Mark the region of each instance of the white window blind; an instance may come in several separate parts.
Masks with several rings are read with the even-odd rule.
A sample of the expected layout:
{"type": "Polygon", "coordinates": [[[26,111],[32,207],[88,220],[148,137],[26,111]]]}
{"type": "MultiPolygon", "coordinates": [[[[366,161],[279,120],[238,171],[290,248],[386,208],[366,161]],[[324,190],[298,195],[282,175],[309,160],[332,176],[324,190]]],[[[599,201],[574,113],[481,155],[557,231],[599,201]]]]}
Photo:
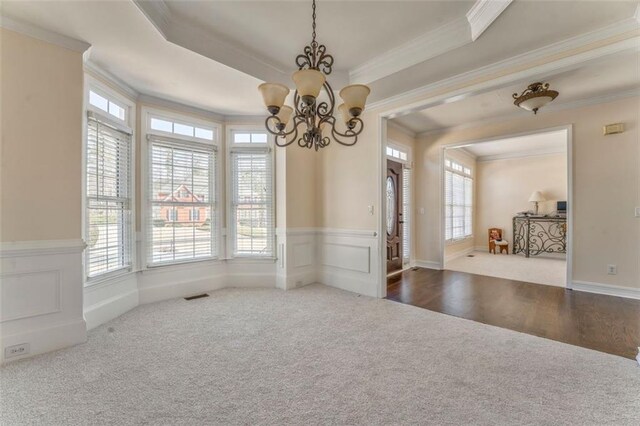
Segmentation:
{"type": "Polygon", "coordinates": [[[403,202],[402,209],[403,222],[402,226],[403,238],[403,263],[405,264],[410,261],[410,231],[411,209],[410,207],[411,203],[411,192],[410,188],[411,178],[411,169],[407,168],[403,168],[403,175],[402,198],[403,202]]]}
{"type": "Polygon", "coordinates": [[[173,140],[156,136],[149,136],[149,169],[148,212],[148,265],[153,265],[183,262],[217,257],[215,183],[216,152],[213,146],[173,140]]]}
{"type": "Polygon", "coordinates": [[[131,135],[99,120],[90,112],[87,123],[86,176],[86,232],[87,244],[85,264],[86,275],[88,279],[131,267],[131,203],[131,178],[130,173],[131,151],[131,135]]]}
{"type": "Polygon", "coordinates": [[[274,234],[273,181],[272,159],[269,149],[262,148],[254,149],[232,148],[230,155],[231,171],[231,218],[233,249],[233,256],[244,256],[273,257],[274,234]]]}
{"type": "Polygon", "coordinates": [[[470,174],[471,170],[463,167],[457,163],[446,160],[445,166],[451,170],[445,170],[445,238],[447,241],[460,239],[472,236],[473,232],[472,222],[473,200],[473,179],[469,176],[465,176],[465,174],[470,174]]]}

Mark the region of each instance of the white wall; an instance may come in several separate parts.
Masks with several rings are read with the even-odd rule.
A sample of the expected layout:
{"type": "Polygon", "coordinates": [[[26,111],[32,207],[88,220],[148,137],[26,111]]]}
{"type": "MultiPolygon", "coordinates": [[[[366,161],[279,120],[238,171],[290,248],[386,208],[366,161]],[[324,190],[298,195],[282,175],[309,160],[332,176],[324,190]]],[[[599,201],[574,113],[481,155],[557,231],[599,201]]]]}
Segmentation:
{"type": "Polygon", "coordinates": [[[562,153],[477,162],[476,185],[476,198],[475,221],[476,226],[475,243],[476,247],[488,248],[488,240],[487,229],[494,227],[503,228],[503,238],[513,244],[512,218],[517,212],[533,210],[533,203],[528,202],[530,195],[535,191],[541,191],[547,201],[539,203],[539,213],[543,214],[550,213],[556,210],[556,201],[567,201],[567,155],[562,153]]]}

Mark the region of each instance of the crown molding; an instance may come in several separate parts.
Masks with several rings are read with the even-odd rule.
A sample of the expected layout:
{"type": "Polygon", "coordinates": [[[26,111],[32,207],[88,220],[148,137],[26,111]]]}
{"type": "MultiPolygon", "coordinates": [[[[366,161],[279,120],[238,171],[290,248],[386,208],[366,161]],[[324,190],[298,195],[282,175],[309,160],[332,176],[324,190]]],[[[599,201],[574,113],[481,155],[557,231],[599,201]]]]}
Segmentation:
{"type": "Polygon", "coordinates": [[[405,126],[399,123],[394,121],[388,120],[387,122],[387,126],[395,129],[415,139],[417,135],[417,133],[405,126]]]}
{"type": "Polygon", "coordinates": [[[617,23],[521,54],[407,91],[367,105],[368,110],[392,107],[384,113],[391,119],[399,113],[406,114],[407,111],[424,109],[429,103],[424,100],[415,100],[435,92],[444,92],[442,103],[451,100],[453,93],[457,99],[469,93],[469,87],[479,87],[482,91],[484,86],[491,85],[494,89],[499,83],[503,86],[525,81],[531,78],[541,78],[559,72],[577,68],[593,60],[625,51],[640,51],[640,28],[635,18],[628,18],[617,23]],[[405,102],[405,106],[393,108],[392,105],[405,102]],[[407,101],[413,103],[409,109],[406,105],[407,101]]]}
{"type": "Polygon", "coordinates": [[[528,150],[519,152],[498,154],[493,155],[479,156],[475,157],[477,162],[487,162],[492,161],[512,159],[532,157],[551,155],[557,154],[566,153],[566,143],[563,142],[563,146],[555,148],[537,149],[528,150]]]}
{"type": "Polygon", "coordinates": [[[94,62],[93,62],[89,56],[85,55],[86,57],[83,64],[85,72],[109,85],[114,86],[115,89],[120,91],[134,101],[138,99],[140,93],[118,77],[111,73],[105,70],[94,62]]]}
{"type": "Polygon", "coordinates": [[[471,37],[473,41],[477,40],[485,30],[489,28],[489,27],[511,3],[514,0],[477,0],[470,10],[465,15],[471,29],[471,37]]]}
{"type": "MultiPolygon", "coordinates": [[[[634,97],[640,97],[640,88],[635,88],[630,90],[624,90],[605,95],[596,96],[562,103],[555,103],[549,104],[539,111],[539,115],[546,113],[563,111],[564,110],[577,109],[583,107],[612,102],[623,99],[634,97]]],[[[463,130],[525,117],[532,114],[527,111],[519,109],[510,114],[502,115],[489,119],[480,120],[468,123],[462,125],[452,126],[429,130],[417,133],[416,139],[422,138],[446,132],[450,132],[463,130]]]]}
{"type": "Polygon", "coordinates": [[[366,84],[380,79],[417,64],[425,61],[472,42],[468,23],[465,18],[459,18],[424,34],[404,44],[390,50],[369,60],[358,66],[349,72],[349,81],[366,84]]]}
{"type": "Polygon", "coordinates": [[[221,114],[211,110],[191,106],[166,99],[142,93],[138,97],[138,104],[144,106],[152,107],[163,109],[167,109],[171,111],[196,115],[216,122],[219,124],[224,124],[225,120],[225,116],[221,114]]]}
{"type": "Polygon", "coordinates": [[[87,42],[63,35],[34,25],[26,22],[5,16],[0,16],[0,27],[53,44],[62,47],[81,53],[85,52],[91,45],[87,42]]]}

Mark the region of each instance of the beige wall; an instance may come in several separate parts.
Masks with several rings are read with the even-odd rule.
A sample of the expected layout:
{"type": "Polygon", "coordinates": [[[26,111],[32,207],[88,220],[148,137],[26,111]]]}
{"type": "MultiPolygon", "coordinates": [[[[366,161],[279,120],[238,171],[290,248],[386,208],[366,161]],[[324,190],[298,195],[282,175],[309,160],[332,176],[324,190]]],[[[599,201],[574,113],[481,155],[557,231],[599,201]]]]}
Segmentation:
{"type": "Polygon", "coordinates": [[[0,177],[1,183],[1,201],[0,240],[5,242],[14,241],[81,239],[82,167],[83,72],[82,54],[0,28],[1,76],[1,118],[2,136],[0,177]]]}
{"type": "Polygon", "coordinates": [[[417,205],[427,206],[427,213],[417,224],[417,258],[429,261],[441,262],[440,223],[437,219],[440,207],[439,186],[439,162],[443,145],[489,139],[496,137],[540,130],[573,124],[573,159],[574,197],[572,205],[574,229],[573,280],[599,283],[627,287],[640,288],[640,221],[634,217],[634,207],[640,204],[640,137],[638,129],[640,110],[640,99],[636,97],[571,110],[566,110],[523,116],[519,118],[461,130],[453,130],[421,138],[417,143],[416,162],[421,171],[421,183],[416,192],[417,205]],[[625,133],[605,137],[602,133],[603,124],[625,122],[626,129],[625,133]],[[617,264],[618,275],[607,275],[607,264],[617,264]]]}
{"type": "Polygon", "coordinates": [[[316,183],[318,164],[317,159],[318,153],[313,149],[302,148],[295,146],[287,148],[274,148],[278,150],[286,150],[286,228],[310,228],[318,226],[318,215],[316,191],[316,183]]]}
{"type": "Polygon", "coordinates": [[[327,228],[377,231],[379,222],[379,202],[380,198],[378,177],[380,168],[378,152],[380,148],[378,137],[377,118],[373,112],[364,112],[363,117],[365,127],[356,145],[349,147],[333,142],[329,147],[322,149],[319,153],[318,183],[317,188],[319,195],[319,206],[320,210],[318,220],[319,226],[327,228]],[[368,205],[374,206],[374,214],[370,215],[368,211],[368,205]]]}
{"type": "Polygon", "coordinates": [[[567,157],[565,153],[557,154],[504,159],[492,161],[481,161],[477,163],[476,184],[475,239],[475,246],[488,248],[488,240],[487,229],[494,227],[503,228],[503,237],[513,245],[512,218],[516,213],[533,209],[533,203],[528,202],[530,195],[535,191],[541,191],[547,201],[539,203],[539,213],[550,213],[556,211],[556,201],[567,201],[567,157]]]}

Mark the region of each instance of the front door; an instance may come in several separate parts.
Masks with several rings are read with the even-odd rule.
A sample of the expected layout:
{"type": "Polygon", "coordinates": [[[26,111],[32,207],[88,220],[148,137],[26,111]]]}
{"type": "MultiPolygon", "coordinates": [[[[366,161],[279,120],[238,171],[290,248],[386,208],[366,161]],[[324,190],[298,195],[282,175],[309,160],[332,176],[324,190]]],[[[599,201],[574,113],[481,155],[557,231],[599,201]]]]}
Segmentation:
{"type": "Polygon", "coordinates": [[[402,261],[403,257],[402,250],[402,190],[401,184],[402,180],[402,164],[391,160],[387,160],[387,175],[385,188],[386,194],[386,223],[387,245],[387,273],[395,272],[402,269],[402,261]]]}

